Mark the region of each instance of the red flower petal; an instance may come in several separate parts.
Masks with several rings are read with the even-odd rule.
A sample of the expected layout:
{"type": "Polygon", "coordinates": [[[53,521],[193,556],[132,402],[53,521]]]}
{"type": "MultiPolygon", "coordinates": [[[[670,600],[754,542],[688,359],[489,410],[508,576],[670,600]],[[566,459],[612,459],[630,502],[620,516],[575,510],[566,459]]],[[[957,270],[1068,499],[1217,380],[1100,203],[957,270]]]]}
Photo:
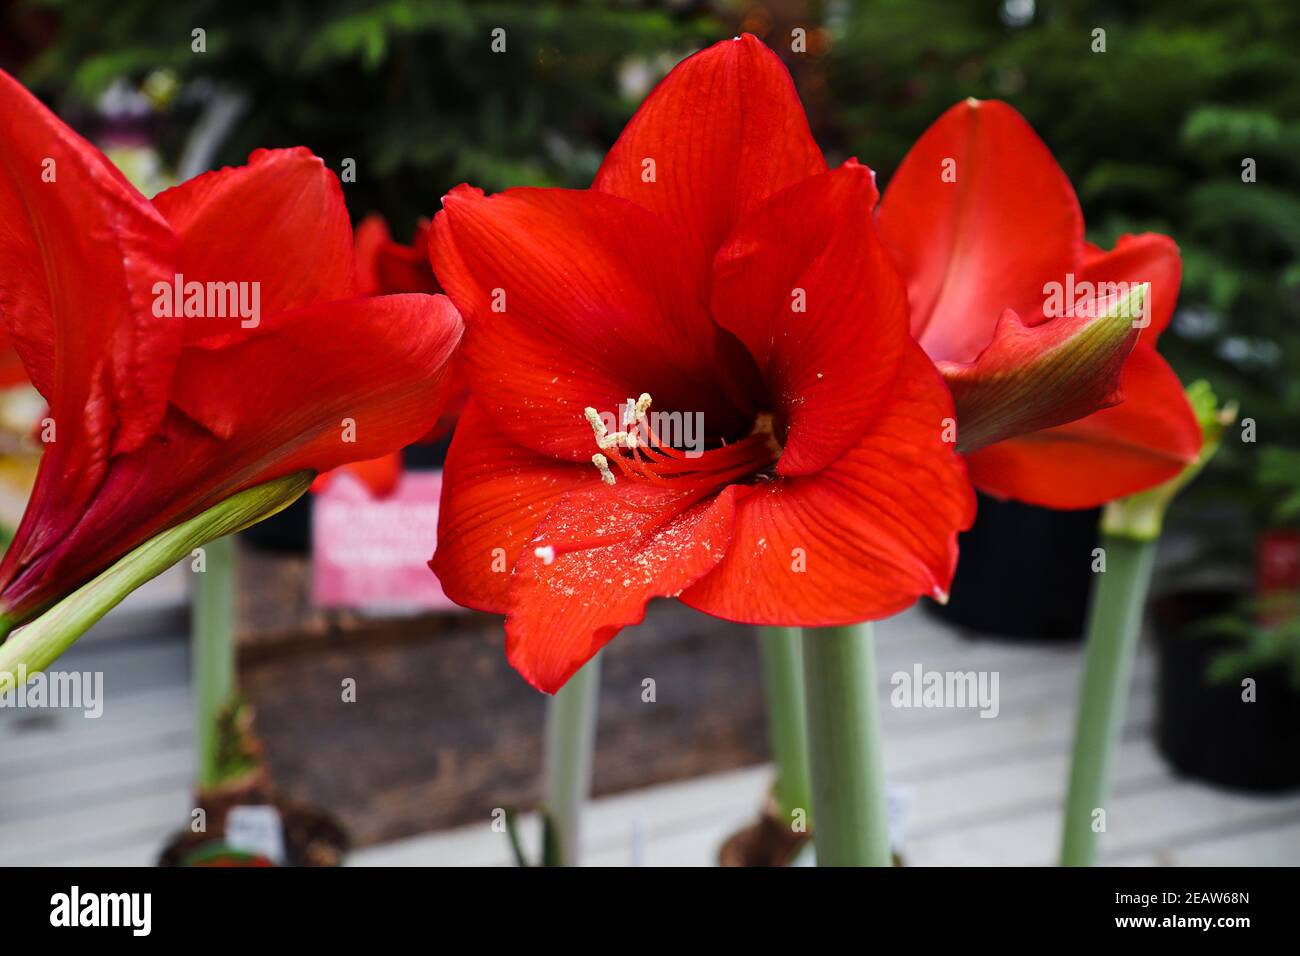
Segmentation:
{"type": "Polygon", "coordinates": [[[172,403],[223,440],[260,445],[282,474],[301,468],[324,471],[342,464],[372,458],[408,444],[432,428],[446,399],[443,370],[462,333],[462,322],[446,297],[409,294],[332,302],[284,313],[273,330],[219,350],[187,349],[182,354],[172,395],[172,403]],[[231,389],[231,382],[258,382],[257,389],[231,389]]]}
{"type": "Polygon", "coordinates": [[[0,323],[0,388],[7,388],[25,383],[29,381],[26,371],[19,356],[12,346],[12,342],[4,326],[0,323]]]}
{"type": "Polygon", "coordinates": [[[429,431],[414,443],[418,444],[435,444],[452,435],[457,423],[469,400],[469,393],[463,370],[463,363],[460,356],[458,352],[450,357],[444,371],[444,390],[447,396],[440,418],[429,431]]]}
{"type": "MultiPolygon", "coordinates": [[[[102,479],[108,456],[137,448],[155,432],[161,422],[180,337],[176,324],[152,316],[152,285],[173,272],[174,238],[152,207],[99,152],[65,125],[11,77],[0,72],[0,316],[31,381],[46,399],[56,431],[42,461],[42,472],[52,476],[35,487],[28,511],[56,508],[74,514],[102,479]]],[[[65,529],[23,524],[9,550],[36,551],[56,541],[65,529]]]]}
{"type": "Polygon", "coordinates": [[[355,235],[359,294],[372,295],[418,292],[433,294],[442,291],[434,277],[428,254],[428,235],[431,227],[427,220],[420,220],[410,246],[405,246],[393,241],[387,225],[382,216],[372,213],[358,225],[355,235]]]}
{"type": "MultiPolygon", "coordinates": [[[[444,297],[405,295],[330,303],[289,313],[275,330],[217,350],[185,349],[177,369],[174,404],[157,439],[133,453],[114,457],[102,485],[70,531],[62,509],[27,511],[22,524],[59,529],[57,545],[43,551],[9,551],[0,567],[5,613],[17,616],[32,612],[81,583],[157,533],[203,511],[241,490],[301,470],[325,471],[348,462],[378,457],[419,437],[436,421],[442,396],[441,370],[461,334],[460,318],[444,297]],[[257,388],[231,387],[235,384],[257,383],[257,388]]],[[[37,483],[55,486],[61,478],[43,467],[37,483]]]]}
{"type": "Polygon", "coordinates": [[[974,519],[974,499],[960,459],[942,439],[944,420],[953,415],[950,399],[931,363],[917,346],[909,346],[889,399],[861,441],[838,461],[817,474],[758,484],[749,496],[738,501],[733,536],[725,558],[714,571],[680,596],[683,602],[717,616],[746,623],[812,626],[846,624],[885,617],[911,605],[920,594],[942,598],[948,588],[957,557],[956,534],[974,519]]]}
{"type": "Polygon", "coordinates": [[[787,431],[777,473],[790,476],[815,472],[836,460],[859,439],[893,384],[908,339],[906,289],[869,223],[877,195],[871,171],[851,160],[846,166],[802,181],[776,195],[740,225],[721,249],[715,262],[711,309],[715,320],[745,343],[767,381],[774,408],[787,431]]]}
{"type": "MultiPolygon", "coordinates": [[[[359,223],[354,232],[354,242],[357,262],[356,277],[358,294],[369,296],[384,294],[385,292],[378,274],[378,260],[385,245],[392,242],[390,231],[384,218],[378,214],[370,214],[359,223]]],[[[403,291],[423,291],[421,290],[399,290],[403,291]]]]}
{"type": "Polygon", "coordinates": [[[1150,347],[1140,343],[1127,360],[1121,379],[1122,403],[1066,425],[1040,431],[989,446],[969,456],[968,461],[972,482],[987,494],[1060,509],[1089,508],[1151,487],[1177,475],[1199,453],[1202,437],[1200,428],[1185,397],[1183,386],[1165,361],[1150,347]]]}
{"type": "Polygon", "coordinates": [[[990,341],[996,321],[1008,307],[1025,317],[1036,314],[1042,305],[1046,282],[1060,282],[1083,261],[1083,221],[1074,190],[1046,147],[1016,110],[1001,102],[966,100],[947,111],[913,146],[889,184],[876,218],[882,238],[908,282],[913,334],[934,360],[971,362],[990,341]]]}
{"type": "Polygon", "coordinates": [[[389,496],[396,490],[403,474],[403,460],[400,452],[394,452],[376,458],[350,463],[319,475],[312,483],[309,490],[316,494],[328,488],[338,474],[346,472],[364,484],[374,497],[381,498],[389,496]]]}
{"type": "Polygon", "coordinates": [[[496,428],[492,418],[471,399],[463,412],[447,455],[439,521],[437,550],[430,564],[448,597],[464,606],[503,615],[509,610],[508,593],[510,573],[537,526],[561,495],[570,490],[600,483],[595,467],[555,460],[519,445],[496,428]]]}
{"type": "MultiPolygon", "coordinates": [[[[302,147],[282,150],[259,150],[250,155],[248,165],[206,173],[155,196],[154,204],[175,230],[179,244],[178,270],[187,282],[259,282],[260,316],[269,317],[288,310],[356,296],[355,253],[351,228],[339,181],[317,156],[302,147]]],[[[208,317],[183,319],[187,342],[216,336],[204,344],[223,344],[252,334],[254,330],[241,331],[237,319],[208,317]]]]}
{"type": "Polygon", "coordinates": [[[592,188],[625,197],[655,212],[678,228],[695,268],[707,268],[717,249],[733,228],[768,197],[803,178],[825,171],[825,162],[811,134],[789,72],[775,54],[751,35],[717,44],[681,62],[647,97],[607,155],[592,188]],[[649,182],[647,160],[653,161],[653,178],[649,182]]]}
{"type": "Polygon", "coordinates": [[[705,308],[703,279],[685,266],[677,237],[663,221],[630,202],[600,192],[523,189],[483,198],[463,189],[448,195],[435,221],[434,271],[466,319],[467,333],[461,354],[471,392],[503,432],[526,447],[557,457],[586,461],[597,448],[582,411],[589,406],[612,416],[625,400],[650,392],[656,411],[701,412],[711,433],[729,435],[749,428],[754,410],[743,405],[748,396],[729,397],[717,370],[730,367],[718,357],[718,331],[705,308]]]}
{"type": "Polygon", "coordinates": [[[1114,249],[1108,252],[1091,246],[1087,249],[1080,279],[1096,284],[1105,283],[1150,284],[1149,325],[1142,330],[1141,339],[1146,345],[1153,346],[1172,318],[1181,284],[1181,260],[1178,247],[1170,237],[1154,233],[1125,235],[1120,238],[1114,249]]]}
{"type": "Polygon", "coordinates": [[[722,556],[730,536],[738,489],[734,486],[677,514],[681,492],[642,485],[612,489],[599,484],[565,494],[536,529],[531,547],[525,549],[512,575],[506,624],[508,660],[525,679],[544,692],[553,693],[624,627],[641,622],[649,598],[675,595],[712,569],[722,556]],[[631,535],[628,539],[593,547],[590,542],[612,535],[631,535]],[[658,510],[647,515],[624,504],[633,495],[638,506],[658,510]],[[532,547],[554,549],[554,556],[542,557],[532,547]],[[587,544],[579,551],[562,550],[587,544]]]}

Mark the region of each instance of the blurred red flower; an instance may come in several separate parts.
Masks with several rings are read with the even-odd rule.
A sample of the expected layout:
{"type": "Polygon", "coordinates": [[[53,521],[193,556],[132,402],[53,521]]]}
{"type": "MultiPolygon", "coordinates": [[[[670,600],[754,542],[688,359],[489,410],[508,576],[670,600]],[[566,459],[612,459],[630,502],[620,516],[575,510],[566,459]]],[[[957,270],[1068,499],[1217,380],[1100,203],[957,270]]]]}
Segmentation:
{"type": "MultiPolygon", "coordinates": [[[[441,292],[429,261],[427,243],[429,221],[423,218],[418,222],[412,244],[407,247],[393,240],[388,225],[381,215],[373,213],[364,218],[355,228],[355,246],[357,262],[357,292],[362,295],[387,295],[411,292],[434,294],[441,292]]],[[[385,497],[396,489],[404,469],[400,449],[375,459],[350,463],[318,476],[311,486],[311,492],[320,492],[329,486],[336,471],[346,471],[361,480],[376,496],[385,497]]],[[[450,433],[465,398],[462,393],[456,399],[448,402],[440,419],[426,439],[431,441],[450,433]]]]}
{"type": "Polygon", "coordinates": [[[418,221],[411,245],[403,245],[393,240],[388,225],[381,215],[372,212],[357,225],[355,236],[358,292],[363,295],[382,295],[409,292],[438,293],[442,291],[434,275],[428,253],[429,222],[426,218],[418,221]]]}
{"type": "Polygon", "coordinates": [[[50,407],[42,436],[47,443],[30,503],[0,567],[0,612],[8,625],[23,621],[154,535],[248,487],[301,470],[324,470],[348,461],[378,457],[424,434],[437,418],[443,398],[443,368],[463,329],[446,297],[419,295],[358,298],[352,233],[337,178],[305,149],[258,151],[245,166],[205,174],[148,201],[103,157],[5,73],[0,75],[0,315],[27,373],[50,407]],[[238,290],[239,316],[210,306],[238,290]]]}
{"type": "MultiPolygon", "coordinates": [[[[381,215],[373,212],[360,222],[355,231],[358,292],[363,295],[387,295],[411,292],[438,293],[442,291],[434,276],[428,253],[429,222],[426,218],[419,221],[411,245],[405,246],[393,240],[388,225],[381,215]]],[[[373,494],[384,498],[395,490],[404,471],[400,449],[380,458],[347,464],[337,469],[351,473],[365,484],[373,494]]],[[[416,443],[434,443],[450,435],[468,396],[453,355],[448,361],[444,389],[447,396],[442,414],[431,430],[416,443]]],[[[322,492],[332,480],[331,472],[322,474],[311,485],[312,492],[322,492]]]]}
{"type": "Polygon", "coordinates": [[[908,334],[905,288],[869,223],[877,195],[871,171],[853,161],[829,172],[812,137],[790,77],[773,52],[749,36],[715,45],[681,63],[645,101],[607,157],[591,190],[519,189],[488,197],[464,185],[452,191],[435,220],[432,256],[437,276],[467,322],[461,358],[472,395],[449,452],[435,569],[447,594],[463,605],[506,615],[509,660],[531,684],[552,693],[623,627],[640,621],[649,598],[669,595],[719,617],[754,623],[827,626],[884,617],[948,587],[956,557],[955,538],[973,516],[973,498],[959,458],[942,436],[953,405],[933,365],[908,334]]]}
{"type": "Polygon", "coordinates": [[[0,326],[0,388],[7,388],[25,383],[28,379],[20,358],[14,349],[7,333],[0,326]]]}

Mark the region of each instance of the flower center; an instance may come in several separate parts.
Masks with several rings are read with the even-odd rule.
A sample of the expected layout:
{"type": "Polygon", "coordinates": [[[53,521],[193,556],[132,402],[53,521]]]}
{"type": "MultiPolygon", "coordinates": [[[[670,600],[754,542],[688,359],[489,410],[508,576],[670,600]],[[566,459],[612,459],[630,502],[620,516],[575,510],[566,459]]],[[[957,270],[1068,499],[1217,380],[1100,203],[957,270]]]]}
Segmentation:
{"type": "Polygon", "coordinates": [[[696,504],[732,483],[770,479],[782,449],[776,438],[771,414],[758,415],[750,434],[738,442],[704,450],[683,450],[662,439],[651,412],[652,398],[643,392],[635,403],[625,406],[618,431],[611,431],[593,407],[584,408],[584,416],[592,428],[598,449],[591,459],[606,486],[617,486],[620,477],[637,485],[661,488],[671,493],[667,500],[657,495],[638,501],[636,495],[620,495],[621,503],[631,510],[655,517],[649,523],[585,540],[550,544],[536,543],[535,554],[547,565],[559,554],[599,547],[636,538],[646,538],[696,504]]]}
{"type": "Polygon", "coordinates": [[[759,415],[749,436],[740,441],[708,450],[685,451],[662,439],[649,411],[653,399],[648,393],[642,393],[638,400],[624,411],[621,430],[611,432],[594,408],[584,408],[584,416],[591,426],[599,449],[591,458],[606,484],[612,486],[618,481],[611,462],[625,478],[678,491],[707,493],[736,481],[763,476],[780,455],[781,449],[774,435],[771,414],[759,415]]]}

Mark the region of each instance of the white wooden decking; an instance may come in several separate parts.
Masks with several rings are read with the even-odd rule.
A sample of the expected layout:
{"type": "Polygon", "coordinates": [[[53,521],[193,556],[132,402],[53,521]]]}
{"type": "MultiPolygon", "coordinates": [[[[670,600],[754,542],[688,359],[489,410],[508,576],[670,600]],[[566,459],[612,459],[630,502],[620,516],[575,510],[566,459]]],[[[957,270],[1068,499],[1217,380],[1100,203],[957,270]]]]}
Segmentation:
{"type": "Polygon", "coordinates": [[[103,671],[105,703],[102,716],[90,720],[79,711],[6,709],[0,711],[0,865],[151,865],[166,836],[186,824],[192,803],[193,719],[187,642],[184,634],[187,575],[174,569],[129,597],[54,666],[61,671],[103,671]]]}
{"type": "MultiPolygon", "coordinates": [[[[58,665],[65,670],[104,670],[107,702],[101,719],[85,719],[79,712],[0,710],[0,864],[149,865],[165,837],[187,821],[192,763],[188,652],[174,621],[162,631],[125,607],[58,665]]],[[[1049,864],[1055,852],[1078,670],[1078,648],[1049,648],[966,641],[915,611],[877,628],[882,678],[919,661],[928,670],[998,670],[1000,677],[1000,714],[983,720],[976,711],[885,709],[887,773],[907,804],[903,848],[908,865],[1049,864]]],[[[1138,663],[1109,816],[1105,860],[1115,864],[1300,864],[1300,795],[1264,797],[1228,793],[1172,777],[1151,743],[1152,667],[1145,653],[1138,663]]],[[[710,865],[725,835],[747,822],[765,792],[769,770],[758,767],[600,799],[590,806],[583,831],[584,863],[600,865],[710,865]]],[[[352,854],[353,865],[504,865],[510,861],[505,838],[485,823],[368,848],[352,854]]],[[[524,820],[525,840],[537,846],[537,821],[524,820]]]]}

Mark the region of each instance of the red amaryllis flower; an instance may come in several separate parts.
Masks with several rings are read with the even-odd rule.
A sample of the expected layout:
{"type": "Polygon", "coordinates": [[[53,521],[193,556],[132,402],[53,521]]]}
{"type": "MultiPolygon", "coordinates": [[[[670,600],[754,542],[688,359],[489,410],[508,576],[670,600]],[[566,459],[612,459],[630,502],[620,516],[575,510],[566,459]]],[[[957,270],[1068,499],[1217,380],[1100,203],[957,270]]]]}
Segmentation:
{"type": "Polygon", "coordinates": [[[203,175],[147,201],[98,153],[10,77],[0,75],[0,314],[31,379],[49,404],[45,451],[28,509],[0,568],[0,612],[8,625],[25,620],[153,535],[251,486],[302,470],[320,470],[389,452],[426,432],[439,413],[441,371],[461,333],[460,319],[445,298],[419,295],[357,298],[352,234],[338,182],[319,160],[303,149],[257,152],[246,166],[203,175]]]}
{"type": "Polygon", "coordinates": [[[376,458],[346,464],[316,477],[309,488],[312,493],[322,492],[328,488],[337,474],[344,472],[351,474],[365,485],[374,496],[386,497],[396,490],[403,473],[403,462],[401,452],[397,451],[376,458]]]}
{"type": "Polygon", "coordinates": [[[425,219],[419,220],[411,245],[403,245],[394,241],[383,217],[378,214],[372,214],[365,217],[357,227],[355,241],[357,258],[358,292],[364,295],[381,295],[408,292],[419,292],[434,294],[442,291],[434,275],[429,258],[428,249],[429,222],[425,219]]]}
{"type": "Polygon", "coordinates": [[[434,271],[467,321],[462,357],[472,396],[449,451],[437,553],[431,563],[449,596],[465,605],[505,615],[509,660],[536,687],[551,693],[623,627],[641,621],[648,598],[667,595],[719,617],[745,622],[798,625],[844,624],[893,614],[923,595],[944,595],[955,563],[955,534],[972,519],[973,498],[959,459],[941,435],[952,404],[933,366],[908,335],[904,287],[869,225],[876,194],[871,171],[853,161],[829,172],[812,138],[790,77],[774,54],[749,36],[717,45],[681,63],[646,100],[607,157],[591,190],[519,189],[490,197],[464,186],[447,196],[434,225],[434,271]]]}
{"type": "Polygon", "coordinates": [[[968,100],[951,108],[915,143],[888,186],[877,214],[877,228],[908,283],[913,334],[938,366],[953,392],[959,426],[959,448],[967,453],[972,482],[986,493],[1059,508],[1090,507],[1160,483],[1179,473],[1198,453],[1202,434],[1176,375],[1155,350],[1156,340],[1171,318],[1182,273],[1177,247],[1168,237],[1152,234],[1124,237],[1109,253],[1085,243],[1082,215],[1072,186],[1043,143],[1015,110],[1001,102],[968,100]],[[1143,313],[1126,314],[1122,306],[1144,284],[1143,313]]]}
{"type": "Polygon", "coordinates": [[[25,383],[28,379],[21,360],[12,345],[6,332],[0,327],[0,388],[6,388],[25,383]]]}

